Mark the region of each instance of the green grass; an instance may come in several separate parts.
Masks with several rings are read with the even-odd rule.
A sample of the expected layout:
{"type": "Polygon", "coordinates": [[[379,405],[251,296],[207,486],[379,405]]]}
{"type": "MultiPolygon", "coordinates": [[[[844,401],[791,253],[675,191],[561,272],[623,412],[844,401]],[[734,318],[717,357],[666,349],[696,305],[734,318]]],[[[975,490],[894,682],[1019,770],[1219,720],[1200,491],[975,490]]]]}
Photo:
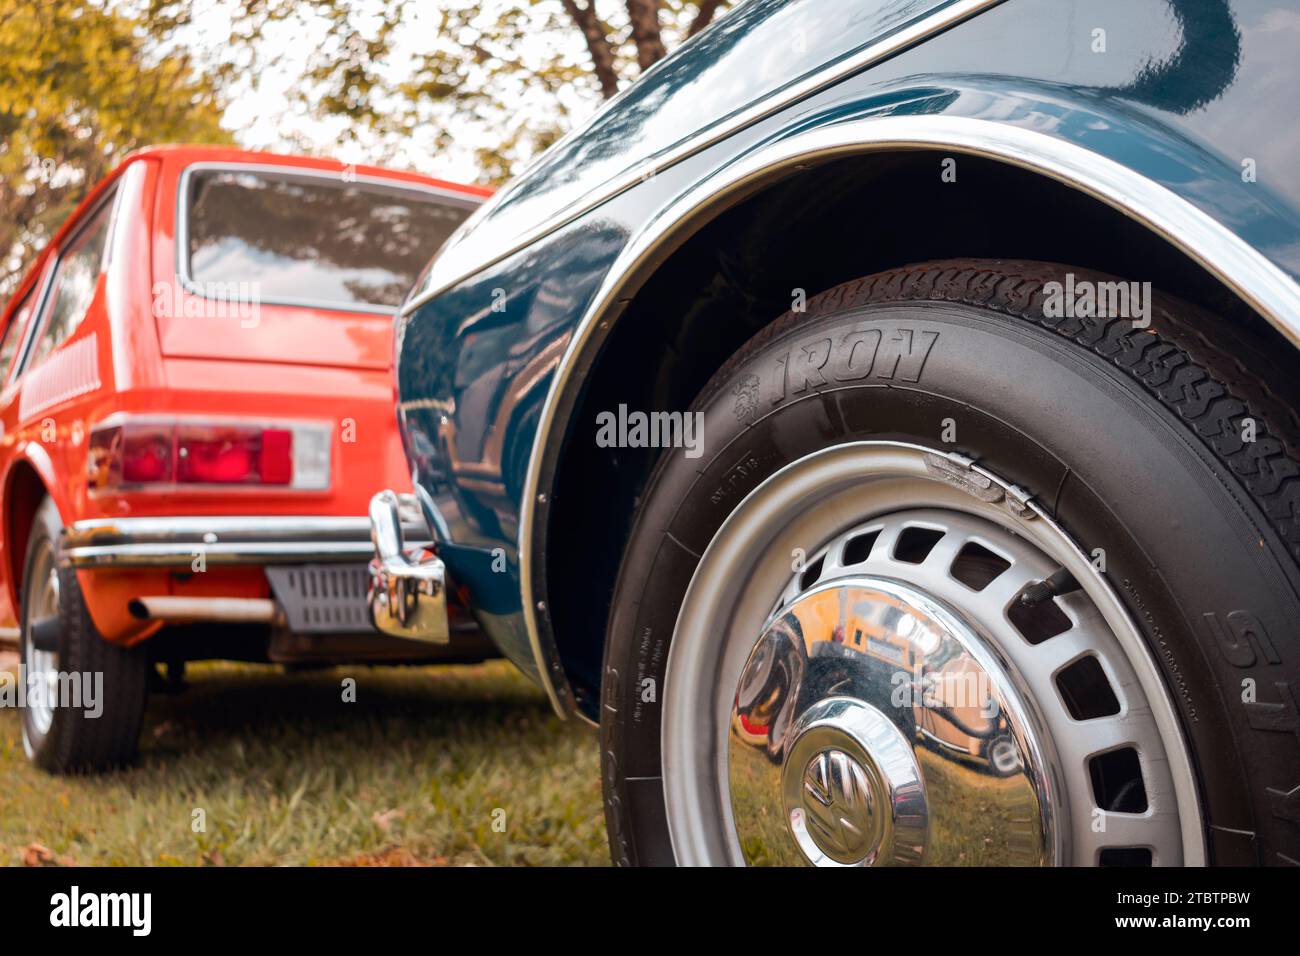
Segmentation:
{"type": "Polygon", "coordinates": [[[31,767],[23,752],[16,710],[0,709],[0,863],[20,864],[38,857],[86,865],[573,865],[605,865],[608,859],[600,796],[598,746],[594,732],[580,723],[557,721],[540,693],[502,661],[483,665],[418,668],[352,668],[285,675],[276,668],[221,664],[192,668],[183,695],[151,698],[137,766],[103,776],[53,777],[31,767]],[[357,682],[356,703],[343,703],[341,681],[351,675],[357,682]],[[194,832],[195,809],[204,810],[207,832],[194,832]]]}

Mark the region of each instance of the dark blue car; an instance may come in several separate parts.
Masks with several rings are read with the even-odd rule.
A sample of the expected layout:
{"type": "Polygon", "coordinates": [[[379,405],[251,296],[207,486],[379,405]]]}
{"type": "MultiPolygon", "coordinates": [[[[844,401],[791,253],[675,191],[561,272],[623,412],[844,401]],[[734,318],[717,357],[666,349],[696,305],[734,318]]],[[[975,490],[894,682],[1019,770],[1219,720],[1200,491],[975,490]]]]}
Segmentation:
{"type": "Polygon", "coordinates": [[[456,587],[500,650],[545,689],[559,714],[599,724],[610,849],[620,864],[1293,864],[1300,860],[1300,104],[1300,2],[1276,0],[748,0],[654,68],[486,204],[445,247],[408,298],[397,324],[398,417],[437,556],[403,554],[392,495],[376,496],[373,613],[389,634],[446,639],[445,588],[456,587]]]}

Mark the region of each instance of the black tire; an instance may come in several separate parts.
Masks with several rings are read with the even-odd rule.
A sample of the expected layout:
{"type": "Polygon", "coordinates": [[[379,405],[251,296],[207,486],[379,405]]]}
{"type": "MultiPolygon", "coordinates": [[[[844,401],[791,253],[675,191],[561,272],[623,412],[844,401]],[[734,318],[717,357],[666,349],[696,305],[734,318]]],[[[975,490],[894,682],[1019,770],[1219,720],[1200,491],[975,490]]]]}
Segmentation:
{"type": "MultiPolygon", "coordinates": [[[[56,707],[49,728],[42,733],[35,725],[27,707],[21,715],[25,746],[34,763],[52,773],[103,771],[130,763],[137,755],[138,740],[146,702],[149,659],[143,648],[123,648],[102,640],[85,605],[75,570],[59,568],[58,574],[58,616],[60,627],[56,645],[56,669],[62,674],[91,675],[91,681],[103,680],[99,687],[98,715],[84,707],[56,707]]],[[[31,617],[28,613],[48,554],[56,547],[62,525],[52,499],[46,499],[37,511],[28,544],[22,583],[22,632],[20,659],[26,672],[29,653],[28,633],[31,617]]]]}
{"type": "Polygon", "coordinates": [[[692,407],[704,414],[705,456],[691,460],[678,451],[664,453],[642,497],[613,597],[603,672],[601,729],[606,812],[613,859],[625,865],[673,863],[662,794],[659,708],[639,698],[644,678],[663,681],[675,620],[699,557],[736,503],[768,476],[799,457],[841,442],[888,438],[964,453],[1032,493],[1085,550],[1105,549],[1108,578],[1138,623],[1161,669],[1187,739],[1199,785],[1209,862],[1223,864],[1295,864],[1300,858],[1300,439],[1294,353],[1261,348],[1230,324],[1170,296],[1155,294],[1151,327],[1138,332],[1128,319],[1048,318],[1043,285],[1073,272],[1077,279],[1114,279],[1065,266],[1004,260],[956,260],[905,267],[844,284],[810,299],[804,313],[786,313],[752,339],[712,378],[692,407]],[[882,341],[905,338],[915,347],[911,361],[875,363],[863,377],[835,376],[848,330],[879,329],[882,341]],[[958,424],[955,445],[940,441],[945,417],[958,424]],[[1255,420],[1255,442],[1243,441],[1246,417],[1255,420]],[[749,400],[755,384],[763,386],[761,405],[749,400]],[[775,388],[778,366],[788,387],[775,388]]]}

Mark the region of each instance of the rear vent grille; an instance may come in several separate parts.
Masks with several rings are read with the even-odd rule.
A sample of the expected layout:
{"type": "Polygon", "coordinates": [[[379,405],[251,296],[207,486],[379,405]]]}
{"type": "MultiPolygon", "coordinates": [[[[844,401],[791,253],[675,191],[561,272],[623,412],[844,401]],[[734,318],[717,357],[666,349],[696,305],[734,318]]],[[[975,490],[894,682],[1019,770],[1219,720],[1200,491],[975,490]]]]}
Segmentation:
{"type": "Polygon", "coordinates": [[[284,610],[289,630],[298,633],[355,633],[371,630],[366,601],[368,570],[366,564],[323,564],[296,566],[270,566],[265,569],[275,597],[284,610]]]}

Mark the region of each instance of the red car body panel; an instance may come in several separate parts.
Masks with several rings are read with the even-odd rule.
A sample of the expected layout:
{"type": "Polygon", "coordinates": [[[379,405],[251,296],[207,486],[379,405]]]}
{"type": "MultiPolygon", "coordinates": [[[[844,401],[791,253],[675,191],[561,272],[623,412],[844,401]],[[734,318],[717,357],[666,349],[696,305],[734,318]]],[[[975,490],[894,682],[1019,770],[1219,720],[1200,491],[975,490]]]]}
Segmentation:
{"type": "MultiPolygon", "coordinates": [[[[307,170],[415,186],[478,202],[491,190],[450,183],[410,173],[225,148],[153,147],[131,155],[89,194],[32,265],[0,317],[0,331],[15,321],[33,322],[59,255],[107,191],[117,186],[107,262],[98,278],[91,305],[75,331],[35,367],[0,370],[0,576],[0,629],[16,629],[22,569],[32,515],[44,494],[53,498],[65,527],[79,521],[149,516],[272,515],[365,516],[370,496],[381,487],[410,492],[410,479],[395,422],[391,365],[392,313],[262,303],[257,328],[243,328],[237,316],[184,317],[191,294],[177,278],[177,220],[180,177],[193,164],[219,163],[307,170]],[[92,492],[88,479],[88,436],[96,425],[118,414],[323,423],[330,427],[330,482],[327,490],[229,486],[159,491],[92,492]],[[166,303],[159,308],[158,290],[167,289],[166,303]]],[[[106,640],[130,644],[150,637],[161,625],[132,617],[126,604],[138,594],[260,598],[268,595],[267,577],[259,567],[221,567],[190,575],[154,568],[79,568],[77,573],[92,617],[106,640]]]]}

